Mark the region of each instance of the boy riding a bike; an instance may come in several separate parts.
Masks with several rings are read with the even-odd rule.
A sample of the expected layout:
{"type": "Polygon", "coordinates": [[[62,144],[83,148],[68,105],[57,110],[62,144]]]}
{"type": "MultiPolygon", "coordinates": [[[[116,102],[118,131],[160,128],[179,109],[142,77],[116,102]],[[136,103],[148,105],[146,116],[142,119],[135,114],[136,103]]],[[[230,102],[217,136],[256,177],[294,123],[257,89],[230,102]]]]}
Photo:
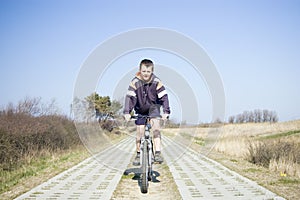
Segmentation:
{"type": "MultiPolygon", "coordinates": [[[[166,120],[169,116],[170,112],[169,101],[167,93],[165,88],[160,79],[153,74],[154,66],[153,62],[149,59],[145,59],[140,62],[139,70],[135,77],[132,80],[129,86],[125,99],[125,104],[123,113],[126,121],[129,121],[131,117],[130,113],[134,109],[136,114],[147,115],[151,117],[151,122],[153,133],[153,138],[155,155],[154,156],[154,161],[159,163],[163,162],[163,158],[161,156],[161,142],[160,123],[160,119],[166,120]],[[160,110],[161,105],[163,109],[163,113],[161,117],[160,110]]],[[[139,117],[135,122],[137,128],[136,131],[136,148],[137,154],[133,163],[133,165],[140,165],[140,145],[142,134],[144,134],[145,128],[145,118],[139,117]]]]}

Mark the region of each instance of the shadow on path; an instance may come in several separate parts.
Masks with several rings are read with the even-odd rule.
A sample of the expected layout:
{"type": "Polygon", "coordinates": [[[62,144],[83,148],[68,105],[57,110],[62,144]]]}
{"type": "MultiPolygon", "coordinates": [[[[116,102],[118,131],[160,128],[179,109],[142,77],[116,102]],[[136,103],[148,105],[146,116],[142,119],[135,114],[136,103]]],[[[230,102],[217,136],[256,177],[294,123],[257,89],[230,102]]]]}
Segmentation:
{"type": "MultiPolygon", "coordinates": [[[[123,175],[128,176],[133,174],[132,180],[137,180],[138,182],[139,187],[141,188],[141,176],[142,172],[141,168],[129,168],[124,171],[123,175]]],[[[161,174],[157,171],[153,171],[152,178],[151,182],[155,183],[159,183],[161,181],[157,179],[160,175],[161,174]]]]}

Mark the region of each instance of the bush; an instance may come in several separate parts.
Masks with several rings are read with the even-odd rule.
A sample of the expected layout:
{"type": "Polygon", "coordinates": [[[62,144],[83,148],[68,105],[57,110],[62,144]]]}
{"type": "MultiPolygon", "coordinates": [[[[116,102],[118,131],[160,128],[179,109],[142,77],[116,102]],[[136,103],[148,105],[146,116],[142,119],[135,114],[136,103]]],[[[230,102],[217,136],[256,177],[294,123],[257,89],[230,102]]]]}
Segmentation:
{"type": "Polygon", "coordinates": [[[76,128],[72,121],[65,117],[56,115],[40,116],[37,117],[23,113],[5,112],[1,112],[0,117],[0,144],[1,148],[0,153],[0,166],[2,169],[9,170],[25,161],[25,157],[32,156],[32,157],[41,155],[44,152],[52,152],[54,151],[68,149],[75,145],[81,144],[81,142],[76,131],[76,128]]]}
{"type": "Polygon", "coordinates": [[[265,141],[251,142],[250,141],[249,148],[248,160],[252,163],[264,166],[265,167],[269,167],[271,160],[277,161],[281,160],[285,160],[289,162],[298,163],[300,163],[300,149],[299,144],[291,140],[273,140],[269,141],[265,141]]]}
{"type": "Polygon", "coordinates": [[[265,167],[268,167],[271,159],[272,159],[272,152],[270,147],[265,143],[261,142],[256,142],[258,143],[250,143],[249,148],[249,154],[248,156],[249,162],[256,164],[261,165],[265,167]]]}
{"type": "Polygon", "coordinates": [[[100,122],[100,126],[101,128],[110,132],[111,132],[116,128],[119,126],[116,120],[112,119],[113,120],[108,120],[102,121],[100,122]]]}

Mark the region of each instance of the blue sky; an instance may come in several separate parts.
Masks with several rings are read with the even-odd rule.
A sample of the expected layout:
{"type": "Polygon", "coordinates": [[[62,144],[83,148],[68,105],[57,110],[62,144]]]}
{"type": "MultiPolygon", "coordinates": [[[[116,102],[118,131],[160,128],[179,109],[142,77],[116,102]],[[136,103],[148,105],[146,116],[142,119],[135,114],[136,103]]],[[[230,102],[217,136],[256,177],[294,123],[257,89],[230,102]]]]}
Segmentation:
{"type": "MultiPolygon", "coordinates": [[[[275,110],[278,114],[281,121],[300,119],[300,94],[298,81],[300,73],[300,2],[279,0],[267,1],[225,1],[220,0],[206,1],[155,1],[78,1],[65,0],[61,1],[16,0],[10,1],[1,0],[0,5],[0,72],[1,76],[0,83],[0,106],[4,106],[11,102],[15,103],[27,96],[32,97],[41,97],[45,101],[55,98],[61,108],[68,114],[73,94],[74,84],[82,64],[91,52],[100,44],[115,35],[129,30],[146,27],[155,27],[175,30],[193,39],[204,49],[213,61],[223,81],[226,98],[226,117],[240,113],[245,110],[264,109],[275,110]]],[[[172,66],[174,60],[167,55],[157,56],[159,52],[151,53],[144,51],[123,57],[125,62],[116,66],[119,62],[115,62],[115,69],[111,75],[120,76],[118,68],[128,67],[128,72],[137,65],[141,56],[154,57],[156,63],[172,66]]],[[[210,121],[211,112],[205,105],[209,103],[209,94],[204,92],[203,101],[199,102],[201,115],[201,121],[210,121]]],[[[188,78],[192,87],[198,87],[201,83],[188,78]]],[[[110,94],[99,86],[99,94],[110,94]]],[[[180,66],[175,69],[180,73],[180,66]]],[[[109,86],[116,83],[108,83],[109,86]]]]}

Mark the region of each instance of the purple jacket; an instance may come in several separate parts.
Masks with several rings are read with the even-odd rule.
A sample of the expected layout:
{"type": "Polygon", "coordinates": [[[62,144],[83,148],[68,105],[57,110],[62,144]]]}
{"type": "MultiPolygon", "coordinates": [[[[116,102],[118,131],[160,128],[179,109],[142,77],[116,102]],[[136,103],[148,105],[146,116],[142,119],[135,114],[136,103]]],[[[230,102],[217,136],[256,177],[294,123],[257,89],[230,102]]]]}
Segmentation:
{"type": "Polygon", "coordinates": [[[162,105],[163,109],[163,113],[170,114],[169,102],[167,93],[160,79],[153,74],[152,75],[150,82],[144,82],[140,77],[139,73],[137,73],[136,77],[132,79],[132,80],[130,84],[125,99],[124,114],[128,114],[134,109],[137,114],[148,114],[150,106],[153,105],[162,105]]]}

